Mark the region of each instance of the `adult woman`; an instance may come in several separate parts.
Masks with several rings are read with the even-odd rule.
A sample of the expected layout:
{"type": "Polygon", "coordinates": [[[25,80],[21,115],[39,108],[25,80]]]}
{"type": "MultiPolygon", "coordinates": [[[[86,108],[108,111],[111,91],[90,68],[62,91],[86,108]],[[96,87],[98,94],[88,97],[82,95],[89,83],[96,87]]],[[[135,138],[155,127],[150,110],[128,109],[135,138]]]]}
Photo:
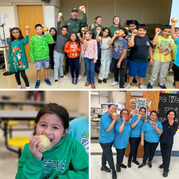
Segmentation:
{"type": "Polygon", "coordinates": [[[130,124],[127,120],[128,114],[129,114],[127,109],[122,109],[120,113],[120,119],[118,120],[117,121],[115,125],[115,133],[114,142],[113,146],[116,148],[117,154],[117,162],[116,167],[118,172],[122,171],[121,170],[121,166],[122,168],[126,168],[128,167],[123,164],[122,163],[125,152],[125,150],[127,146],[130,135],[131,129],[130,124]]]}
{"type": "Polygon", "coordinates": [[[152,166],[152,160],[154,156],[155,151],[158,145],[160,136],[162,134],[163,130],[162,124],[157,120],[157,115],[158,115],[156,111],[154,109],[150,114],[150,120],[149,120],[145,123],[143,125],[141,132],[141,146],[144,146],[144,148],[143,163],[137,167],[140,168],[146,165],[146,162],[149,156],[149,158],[148,165],[150,169],[152,166]]]}
{"type": "Polygon", "coordinates": [[[112,178],[114,179],[118,178],[117,177],[114,165],[113,158],[112,149],[111,149],[113,144],[114,136],[114,132],[115,132],[114,128],[114,124],[115,124],[117,120],[117,116],[113,116],[113,112],[114,114],[116,111],[116,106],[112,104],[111,103],[108,107],[107,112],[105,112],[102,116],[100,120],[100,129],[99,142],[103,151],[102,156],[102,165],[101,169],[102,171],[111,172],[111,171],[106,165],[107,160],[110,167],[112,170],[112,178]]]}
{"type": "MultiPolygon", "coordinates": [[[[102,20],[102,17],[100,16],[96,16],[95,19],[95,24],[90,26],[89,29],[93,31],[96,39],[97,32],[97,28],[100,27],[102,31],[103,27],[101,24],[102,20]]],[[[100,63],[99,58],[100,60],[101,51],[99,42],[97,43],[98,45],[98,59],[95,65],[95,69],[96,73],[99,73],[99,69],[100,63]]]]}
{"type": "Polygon", "coordinates": [[[166,114],[166,116],[167,120],[162,123],[163,128],[163,132],[160,138],[160,144],[162,156],[163,163],[158,167],[161,169],[163,168],[164,170],[163,176],[166,177],[168,176],[169,167],[170,163],[171,149],[172,151],[173,141],[173,136],[174,136],[176,132],[178,127],[178,123],[175,121],[176,113],[174,110],[169,110],[166,114]]]}
{"type": "Polygon", "coordinates": [[[144,121],[143,117],[146,111],[146,108],[142,107],[139,110],[139,115],[137,115],[133,116],[130,123],[131,123],[131,130],[130,139],[129,139],[131,151],[130,152],[128,160],[128,166],[130,169],[131,165],[131,161],[137,165],[139,165],[139,162],[136,160],[137,150],[141,139],[140,134],[141,136],[141,131],[144,121]],[[133,156],[133,161],[132,159],[133,156]]]}

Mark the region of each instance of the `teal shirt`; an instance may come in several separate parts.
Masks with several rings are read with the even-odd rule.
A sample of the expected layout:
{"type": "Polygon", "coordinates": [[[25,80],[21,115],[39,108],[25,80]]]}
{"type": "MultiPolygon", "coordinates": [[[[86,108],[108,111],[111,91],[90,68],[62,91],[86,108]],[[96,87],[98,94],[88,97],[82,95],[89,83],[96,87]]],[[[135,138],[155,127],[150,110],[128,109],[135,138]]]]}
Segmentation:
{"type": "Polygon", "coordinates": [[[16,41],[12,41],[11,46],[9,49],[9,57],[10,71],[13,72],[17,72],[19,70],[25,70],[29,68],[28,62],[26,54],[24,45],[27,44],[28,44],[29,40],[29,36],[27,35],[25,39],[18,40],[16,41]]]}
{"type": "Polygon", "coordinates": [[[110,35],[111,39],[114,35],[115,31],[119,30],[119,28],[114,26],[115,25],[113,25],[109,27],[110,33],[110,35]]]}
{"type": "Polygon", "coordinates": [[[125,149],[127,146],[129,139],[131,130],[131,126],[130,126],[131,124],[127,121],[126,120],[127,124],[125,123],[124,122],[124,127],[122,132],[120,134],[119,127],[122,125],[123,121],[124,120],[120,119],[116,121],[115,126],[115,134],[113,146],[114,147],[118,149],[125,149]]]}
{"type": "Polygon", "coordinates": [[[44,178],[52,179],[56,179],[57,177],[60,179],[88,179],[89,177],[89,159],[83,146],[73,138],[70,134],[66,134],[66,136],[61,139],[52,149],[43,153],[43,160],[40,160],[33,156],[29,149],[29,144],[26,144],[24,148],[23,152],[18,162],[18,171],[16,175],[15,179],[46,179],[44,178]]]}
{"type": "Polygon", "coordinates": [[[48,58],[49,58],[49,48],[48,44],[53,44],[54,42],[53,38],[50,33],[47,33],[47,35],[44,35],[40,38],[36,35],[31,38],[30,45],[30,56],[31,62],[34,62],[36,60],[42,60],[48,58]]]}
{"type": "MultiPolygon", "coordinates": [[[[95,24],[94,27],[92,31],[93,31],[96,38],[97,33],[97,29],[96,31],[97,27],[101,27],[101,31],[104,27],[102,25],[96,26],[95,24]]],[[[90,31],[91,27],[91,25],[89,28],[90,31]]]]}

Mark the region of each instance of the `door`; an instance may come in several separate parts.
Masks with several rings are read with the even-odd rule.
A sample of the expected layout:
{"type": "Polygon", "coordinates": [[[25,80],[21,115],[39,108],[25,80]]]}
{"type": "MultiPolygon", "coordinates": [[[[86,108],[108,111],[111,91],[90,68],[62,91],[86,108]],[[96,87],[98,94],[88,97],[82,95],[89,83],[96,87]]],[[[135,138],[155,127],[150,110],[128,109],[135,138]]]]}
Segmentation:
{"type": "Polygon", "coordinates": [[[19,26],[21,30],[24,37],[24,39],[26,35],[26,31],[25,26],[29,25],[31,28],[29,32],[29,43],[26,45],[25,46],[26,53],[28,61],[30,62],[30,40],[32,36],[36,35],[35,29],[35,25],[38,24],[38,23],[43,25],[44,24],[43,15],[43,6],[41,5],[18,5],[17,7],[19,23],[19,26]]]}
{"type": "MultiPolygon", "coordinates": [[[[137,97],[133,96],[131,97],[130,92],[131,94],[131,91],[127,91],[126,96],[126,109],[128,109],[129,111],[130,107],[130,98],[138,98],[150,99],[153,100],[152,105],[152,110],[154,110],[158,111],[158,107],[159,99],[160,91],[141,91],[139,92],[143,92],[143,97],[137,97]]],[[[137,155],[137,157],[143,157],[144,152],[144,148],[139,144],[137,155]]],[[[129,156],[130,150],[130,145],[128,142],[128,145],[125,151],[125,156],[129,156]]],[[[136,90],[135,92],[137,92],[136,90]]]]}

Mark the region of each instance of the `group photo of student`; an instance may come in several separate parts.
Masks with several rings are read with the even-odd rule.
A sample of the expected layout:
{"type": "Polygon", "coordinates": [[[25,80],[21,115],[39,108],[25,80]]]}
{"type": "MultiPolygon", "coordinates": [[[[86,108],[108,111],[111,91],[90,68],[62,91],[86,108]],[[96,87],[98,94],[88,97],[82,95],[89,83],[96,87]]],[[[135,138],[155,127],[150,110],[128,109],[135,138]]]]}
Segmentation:
{"type": "Polygon", "coordinates": [[[178,46],[177,46],[179,35],[179,28],[176,26],[178,21],[175,17],[171,25],[167,24],[160,28],[155,29],[155,36],[151,39],[146,36],[147,30],[147,26],[132,18],[126,21],[124,26],[120,25],[122,20],[119,15],[113,16],[111,27],[104,27],[102,24],[102,16],[98,16],[94,17],[94,24],[88,24],[87,18],[87,14],[85,6],[81,6],[78,8],[72,8],[71,13],[71,18],[62,25],[63,12],[58,13],[57,23],[56,27],[46,27],[41,24],[36,24],[35,27],[25,26],[26,30],[26,34],[22,34],[22,29],[16,27],[10,28],[9,59],[10,71],[15,74],[15,80],[17,84],[17,89],[25,88],[21,84],[21,77],[25,83],[26,89],[33,88],[38,89],[40,85],[45,83],[49,86],[56,88],[66,88],[61,84],[65,79],[65,84],[71,84],[70,88],[83,88],[87,87],[91,89],[100,88],[120,88],[128,89],[137,84],[137,88],[142,89],[152,89],[155,81],[159,89],[166,89],[167,75],[171,69],[174,75],[173,79],[169,88],[179,88],[178,70],[179,56],[177,52],[178,46]],[[24,46],[30,42],[30,60],[36,70],[36,79],[32,83],[25,70],[30,68],[26,54],[27,53],[24,46]],[[29,32],[35,29],[36,35],[29,38],[29,32]],[[77,18],[79,12],[83,13],[83,19],[77,18]],[[41,78],[41,70],[45,74],[41,78]],[[78,87],[82,80],[85,82],[78,87]],[[147,73],[149,67],[152,69],[147,73]]]}

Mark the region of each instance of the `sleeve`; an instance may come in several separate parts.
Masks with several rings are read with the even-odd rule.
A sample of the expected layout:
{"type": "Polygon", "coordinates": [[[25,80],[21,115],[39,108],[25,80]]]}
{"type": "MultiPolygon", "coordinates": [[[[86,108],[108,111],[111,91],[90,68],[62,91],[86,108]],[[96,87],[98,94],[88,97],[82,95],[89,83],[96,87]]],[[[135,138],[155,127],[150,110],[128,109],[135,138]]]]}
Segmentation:
{"type": "Polygon", "coordinates": [[[106,116],[102,116],[100,120],[100,122],[106,131],[108,129],[111,123],[110,122],[106,116]]]}
{"type": "Polygon", "coordinates": [[[46,39],[48,44],[53,44],[54,42],[52,35],[49,33],[48,32],[46,36],[45,34],[45,39],[46,39]]]}
{"type": "Polygon", "coordinates": [[[34,62],[35,61],[34,52],[34,43],[33,38],[32,36],[30,43],[30,56],[31,62],[34,62]]]}
{"type": "Polygon", "coordinates": [[[179,38],[178,36],[175,42],[175,44],[179,45],[179,38]]]}
{"type": "Polygon", "coordinates": [[[88,179],[89,177],[89,159],[87,154],[84,148],[81,144],[76,141],[75,144],[76,145],[72,148],[73,152],[72,158],[71,161],[71,165],[70,170],[69,170],[63,175],[59,175],[58,178],[61,179],[88,179]]]}
{"type": "Polygon", "coordinates": [[[61,34],[60,29],[62,28],[60,26],[61,22],[62,21],[58,22],[57,23],[57,35],[61,34]]]}
{"type": "Polygon", "coordinates": [[[101,40],[101,36],[98,36],[99,40],[101,40]]]}
{"type": "Polygon", "coordinates": [[[23,44],[28,44],[29,42],[29,34],[28,36],[27,34],[25,39],[22,39],[23,44]]]}
{"type": "Polygon", "coordinates": [[[128,49],[127,41],[124,39],[124,44],[123,49],[128,49]]]}
{"type": "Polygon", "coordinates": [[[96,59],[98,59],[98,55],[97,42],[98,41],[94,40],[94,50],[95,54],[94,59],[98,60],[96,59]]]}
{"type": "Polygon", "coordinates": [[[142,127],[141,133],[145,133],[146,123],[144,123],[142,127]]]}
{"type": "Polygon", "coordinates": [[[175,123],[171,126],[170,127],[170,132],[172,136],[174,136],[178,128],[178,123],[173,122],[175,123]]]}
{"type": "Polygon", "coordinates": [[[73,130],[75,126],[74,125],[74,120],[72,120],[71,122],[70,120],[68,133],[72,135],[72,137],[76,137],[74,135],[74,131],[76,130],[73,130]]]}
{"type": "Polygon", "coordinates": [[[83,13],[83,19],[79,21],[82,23],[87,23],[87,17],[86,13],[83,13]]]}
{"type": "Polygon", "coordinates": [[[42,172],[42,167],[43,161],[41,161],[33,156],[34,155],[30,156],[29,155],[29,145],[26,144],[24,148],[23,152],[18,162],[18,169],[15,179],[37,179],[41,178],[42,172]]]}
{"type": "Polygon", "coordinates": [[[69,48],[69,43],[68,41],[65,45],[64,50],[64,52],[68,54],[69,53],[71,53],[71,50],[69,48]]]}
{"type": "Polygon", "coordinates": [[[136,115],[132,117],[130,123],[131,125],[136,122],[136,116],[138,115],[136,115]]]}

